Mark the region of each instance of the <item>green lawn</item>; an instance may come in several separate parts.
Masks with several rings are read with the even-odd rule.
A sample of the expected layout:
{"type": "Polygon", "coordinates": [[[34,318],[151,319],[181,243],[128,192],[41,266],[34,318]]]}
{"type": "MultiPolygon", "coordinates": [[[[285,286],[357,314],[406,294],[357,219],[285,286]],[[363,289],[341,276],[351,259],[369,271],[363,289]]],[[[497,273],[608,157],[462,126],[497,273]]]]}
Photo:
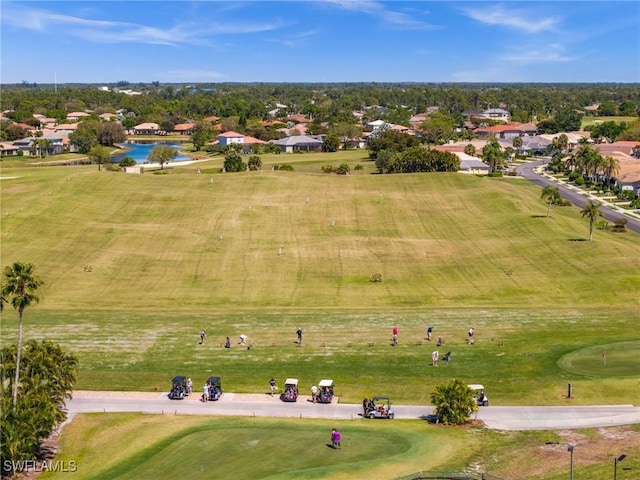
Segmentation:
{"type": "MultiPolygon", "coordinates": [[[[640,319],[640,275],[637,270],[639,238],[635,233],[620,235],[596,229],[593,242],[588,242],[588,224],[574,207],[554,208],[549,219],[538,187],[518,179],[494,179],[454,174],[378,175],[361,150],[348,153],[263,156],[263,171],[221,175],[221,156],[200,164],[168,170],[168,175],[132,175],[101,171],[96,166],[23,168],[1,163],[1,266],[17,261],[31,261],[45,283],[41,303],[25,311],[25,338],[48,338],[69,347],[81,360],[77,389],[166,391],[174,374],[190,375],[197,386],[212,374],[221,375],[225,391],[266,392],[269,378],[299,377],[302,393],[322,378],[334,378],[340,401],[358,403],[364,396],[390,394],[395,403],[428,403],[433,386],[453,377],[484,385],[493,405],[565,404],[566,384],[573,383],[574,404],[637,403],[640,337],[635,327],[640,319]],[[452,351],[452,361],[435,369],[428,364],[434,345],[424,339],[428,324],[446,341],[440,352],[452,351]],[[339,176],[319,173],[322,165],[349,163],[353,175],[339,176]],[[399,346],[390,347],[392,326],[400,327],[399,346]],[[252,349],[235,345],[241,333],[248,335],[252,349]],[[468,327],[476,327],[475,345],[465,344],[468,327]],[[304,328],[303,346],[294,346],[296,328],[304,328]],[[294,164],[294,172],[270,170],[284,163],[294,164]],[[221,348],[226,335],[235,342],[231,349],[221,348]],[[204,345],[197,344],[203,327],[209,336],[204,345]],[[382,273],[383,282],[370,282],[373,273],[382,273]]],[[[164,479],[187,473],[221,479],[219,465],[226,465],[243,478],[391,478],[423,469],[458,469],[470,465],[509,478],[525,478],[519,473],[545,464],[547,473],[527,478],[563,479],[566,472],[565,453],[539,451],[549,433],[504,434],[477,429],[443,429],[420,422],[339,423],[352,440],[349,448],[334,452],[323,445],[332,426],[329,422],[118,415],[78,416],[62,435],[62,458],[81,460],[78,478],[140,478],[143,472],[164,479]],[[248,461],[254,451],[269,462],[248,461]],[[513,456],[513,444],[523,447],[513,456]]],[[[582,466],[580,479],[601,479],[617,450],[582,466]]],[[[1,345],[15,341],[17,316],[10,308],[3,311],[1,345]]]]}
{"type": "MultiPolygon", "coordinates": [[[[498,432],[475,427],[449,428],[418,421],[396,420],[367,421],[362,419],[347,421],[263,419],[249,418],[122,414],[87,414],[77,416],[64,430],[57,459],[68,467],[73,461],[78,470],[72,475],[79,480],[196,477],[206,479],[232,478],[237,479],[359,479],[364,478],[389,480],[420,471],[453,471],[486,472],[504,479],[560,480],[567,477],[568,458],[565,448],[545,445],[546,441],[572,441],[575,445],[575,476],[583,480],[600,480],[610,475],[613,456],[624,452],[628,457],[618,471],[620,480],[635,478],[632,472],[640,467],[640,431],[633,427],[579,430],[572,432],[498,432]],[[342,448],[338,450],[328,448],[331,428],[338,428],[342,435],[342,448]],[[622,470],[623,465],[632,471],[622,470]]],[[[67,479],[68,473],[43,474],[42,479],[67,479]]]]}
{"type": "Polygon", "coordinates": [[[613,116],[601,117],[583,116],[581,122],[581,131],[587,126],[595,123],[614,122],[625,122],[630,123],[638,120],[638,117],[628,116],[613,116]]]}

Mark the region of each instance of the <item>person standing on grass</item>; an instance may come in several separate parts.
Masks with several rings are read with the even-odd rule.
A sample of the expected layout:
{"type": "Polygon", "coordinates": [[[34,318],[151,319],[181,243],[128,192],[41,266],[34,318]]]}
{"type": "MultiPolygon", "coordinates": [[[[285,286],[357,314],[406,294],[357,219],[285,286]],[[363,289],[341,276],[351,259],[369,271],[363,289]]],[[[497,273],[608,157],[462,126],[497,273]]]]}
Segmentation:
{"type": "Polygon", "coordinates": [[[331,437],[332,445],[333,448],[341,448],[341,435],[340,433],[336,428],[332,429],[331,437]]]}
{"type": "Polygon", "coordinates": [[[438,350],[434,350],[432,354],[432,365],[433,367],[437,367],[438,366],[439,352],[438,350]]]}
{"type": "Polygon", "coordinates": [[[200,344],[203,344],[206,337],[206,333],[205,330],[202,330],[200,333],[200,344]]]}
{"type": "Polygon", "coordinates": [[[396,326],[394,326],[392,332],[393,337],[392,344],[393,346],[397,345],[398,341],[398,327],[396,326]]]}
{"type": "Polygon", "coordinates": [[[427,331],[427,340],[430,341],[431,341],[433,328],[432,326],[428,326],[427,331]]]}
{"type": "Polygon", "coordinates": [[[301,328],[298,328],[296,332],[298,341],[298,345],[301,345],[302,341],[303,332],[301,328]]]}

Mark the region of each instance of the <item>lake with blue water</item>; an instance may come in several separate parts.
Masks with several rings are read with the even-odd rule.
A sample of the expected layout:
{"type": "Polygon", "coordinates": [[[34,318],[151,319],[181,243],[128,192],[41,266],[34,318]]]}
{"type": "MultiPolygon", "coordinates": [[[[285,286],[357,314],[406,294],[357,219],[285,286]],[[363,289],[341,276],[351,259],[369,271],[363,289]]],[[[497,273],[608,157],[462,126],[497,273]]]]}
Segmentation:
{"type": "MultiPolygon", "coordinates": [[[[179,144],[171,142],[162,142],[155,141],[151,142],[134,142],[118,144],[118,146],[128,150],[111,158],[111,163],[119,163],[124,157],[128,156],[134,159],[138,164],[146,163],[148,160],[148,155],[152,148],[158,145],[165,145],[178,150],[182,147],[179,144]]],[[[190,160],[190,158],[186,156],[178,154],[174,161],[181,161],[190,160]]]]}

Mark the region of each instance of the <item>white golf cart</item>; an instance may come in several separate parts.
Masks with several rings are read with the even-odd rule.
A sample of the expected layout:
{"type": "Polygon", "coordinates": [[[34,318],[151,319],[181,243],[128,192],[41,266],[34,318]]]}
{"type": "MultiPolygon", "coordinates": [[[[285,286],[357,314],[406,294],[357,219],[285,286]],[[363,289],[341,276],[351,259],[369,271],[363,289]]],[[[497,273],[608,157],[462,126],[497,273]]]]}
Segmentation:
{"type": "Polygon", "coordinates": [[[281,395],[281,400],[287,402],[296,402],[298,397],[298,379],[294,378],[287,378],[285,381],[284,391],[281,395]]]}
{"type": "Polygon", "coordinates": [[[331,403],[334,395],[334,385],[333,380],[329,379],[323,379],[318,383],[319,390],[317,396],[317,403],[331,403]]]}
{"type": "Polygon", "coordinates": [[[480,384],[469,384],[468,386],[471,391],[472,389],[474,400],[478,406],[488,406],[489,402],[488,398],[484,392],[484,386],[480,384]]]}

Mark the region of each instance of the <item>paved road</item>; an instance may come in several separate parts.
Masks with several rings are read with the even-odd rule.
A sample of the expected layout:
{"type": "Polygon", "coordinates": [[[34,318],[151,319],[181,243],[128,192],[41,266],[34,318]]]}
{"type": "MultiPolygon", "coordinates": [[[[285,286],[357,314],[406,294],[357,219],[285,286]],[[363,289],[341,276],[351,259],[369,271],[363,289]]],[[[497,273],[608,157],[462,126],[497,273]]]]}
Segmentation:
{"type": "MultiPolygon", "coordinates": [[[[94,392],[88,397],[79,392],[67,404],[70,421],[77,413],[110,412],[137,412],[153,414],[182,415],[214,415],[298,418],[358,419],[362,410],[361,405],[336,403],[328,404],[314,404],[308,401],[306,397],[299,397],[299,401],[294,403],[286,403],[267,395],[240,395],[226,392],[218,402],[203,403],[194,398],[182,400],[169,400],[166,393],[148,395],[149,398],[131,398],[134,394],[127,392],[116,394],[110,392],[108,396],[101,397],[94,392]]],[[[488,428],[500,430],[547,430],[613,426],[636,424],[640,424],[640,408],[629,405],[610,405],[611,406],[523,407],[505,407],[497,406],[481,407],[476,418],[483,421],[488,428]]],[[[432,406],[393,405],[397,419],[423,419],[434,411],[432,406]]],[[[361,421],[386,421],[384,420],[363,420],[361,421]]]]}
{"type": "MultiPolygon", "coordinates": [[[[549,159],[544,159],[517,166],[515,169],[516,173],[526,179],[543,187],[550,185],[556,186],[559,190],[563,198],[567,199],[577,206],[583,208],[589,200],[595,200],[601,203],[600,211],[606,220],[613,222],[624,215],[620,212],[615,210],[615,207],[604,200],[594,196],[585,196],[585,192],[576,188],[554,180],[538,172],[539,168],[548,163],[549,159]]],[[[640,220],[627,216],[624,217],[628,219],[627,228],[636,232],[640,232],[640,220]]]]}

